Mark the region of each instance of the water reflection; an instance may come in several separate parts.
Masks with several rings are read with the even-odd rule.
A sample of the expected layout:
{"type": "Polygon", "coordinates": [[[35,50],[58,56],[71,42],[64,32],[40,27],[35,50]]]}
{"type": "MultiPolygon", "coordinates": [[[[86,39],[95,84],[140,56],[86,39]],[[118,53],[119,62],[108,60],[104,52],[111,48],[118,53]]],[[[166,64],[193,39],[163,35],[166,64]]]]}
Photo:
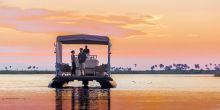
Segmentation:
{"type": "Polygon", "coordinates": [[[91,88],[85,88],[82,87],[78,88],[70,88],[60,89],[56,89],[56,110],[93,110],[110,110],[110,89],[91,88]]]}

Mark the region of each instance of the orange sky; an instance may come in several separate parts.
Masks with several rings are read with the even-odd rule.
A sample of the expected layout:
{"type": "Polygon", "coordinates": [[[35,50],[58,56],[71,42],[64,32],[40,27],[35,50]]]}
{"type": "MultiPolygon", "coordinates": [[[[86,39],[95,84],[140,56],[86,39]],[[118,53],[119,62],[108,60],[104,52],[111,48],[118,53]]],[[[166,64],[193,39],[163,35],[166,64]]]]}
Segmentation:
{"type": "MultiPolygon", "coordinates": [[[[167,64],[178,63],[187,63],[191,64],[198,63],[204,64],[212,62],[215,63],[220,63],[220,30],[220,13],[219,0],[186,0],[182,1],[178,0],[121,0],[117,1],[89,0],[67,0],[63,1],[57,0],[36,1],[32,0],[0,0],[0,57],[0,69],[8,65],[12,65],[17,66],[21,64],[23,68],[27,65],[36,65],[44,69],[48,68],[53,69],[54,65],[54,55],[53,53],[54,49],[53,44],[57,35],[70,34],[91,34],[106,35],[110,36],[113,44],[112,57],[112,63],[116,66],[133,67],[134,63],[138,63],[138,69],[146,69],[152,64],[156,64],[163,63],[167,64]]],[[[92,47],[94,54],[105,52],[97,50],[97,47],[92,47]]],[[[66,60],[68,63],[68,53],[64,53],[66,56],[66,60]]],[[[75,48],[70,46],[69,48],[75,48]]],[[[105,54],[100,55],[104,56],[105,54]]]]}

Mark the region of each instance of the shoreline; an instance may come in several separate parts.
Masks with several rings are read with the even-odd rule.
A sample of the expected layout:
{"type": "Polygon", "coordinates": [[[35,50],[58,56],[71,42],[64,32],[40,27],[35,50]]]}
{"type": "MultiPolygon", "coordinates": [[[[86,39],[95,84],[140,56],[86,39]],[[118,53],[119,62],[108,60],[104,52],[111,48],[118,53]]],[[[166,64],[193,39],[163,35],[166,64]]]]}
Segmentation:
{"type": "MultiPolygon", "coordinates": [[[[205,71],[196,70],[192,71],[113,71],[112,74],[193,74],[191,75],[196,74],[212,74],[216,76],[220,76],[220,72],[218,71],[205,71]]],[[[0,74],[54,74],[54,71],[13,71],[7,70],[9,71],[2,70],[4,71],[0,71],[0,74]]]]}

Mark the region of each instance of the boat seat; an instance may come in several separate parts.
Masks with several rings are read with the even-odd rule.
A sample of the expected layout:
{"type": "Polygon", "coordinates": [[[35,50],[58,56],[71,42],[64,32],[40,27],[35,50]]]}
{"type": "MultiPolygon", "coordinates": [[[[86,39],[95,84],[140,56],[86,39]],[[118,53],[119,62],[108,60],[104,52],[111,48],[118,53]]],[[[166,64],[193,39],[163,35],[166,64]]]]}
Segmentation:
{"type": "MultiPolygon", "coordinates": [[[[85,74],[90,74],[95,75],[96,71],[96,67],[99,65],[99,61],[96,59],[88,59],[87,61],[86,59],[85,66],[85,74]]],[[[76,63],[76,69],[79,70],[79,63],[76,63]]],[[[80,71],[75,71],[78,72],[80,71]]],[[[77,60],[77,62],[78,62],[78,61],[77,60]]]]}
{"type": "Polygon", "coordinates": [[[94,68],[99,65],[99,61],[96,59],[88,59],[90,60],[86,60],[85,64],[86,68],[94,68]]]}

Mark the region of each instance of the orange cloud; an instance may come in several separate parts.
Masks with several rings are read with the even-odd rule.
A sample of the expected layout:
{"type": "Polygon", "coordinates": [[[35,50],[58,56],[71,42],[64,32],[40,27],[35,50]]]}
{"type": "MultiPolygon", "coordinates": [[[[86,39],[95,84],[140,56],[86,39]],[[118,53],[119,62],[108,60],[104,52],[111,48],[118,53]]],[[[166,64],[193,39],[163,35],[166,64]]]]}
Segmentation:
{"type": "Polygon", "coordinates": [[[121,16],[111,15],[82,15],[76,12],[69,12],[59,11],[61,12],[42,9],[23,9],[8,7],[0,7],[0,26],[2,27],[6,27],[14,29],[21,31],[27,32],[50,33],[61,34],[65,33],[66,34],[80,33],[89,34],[99,34],[112,36],[119,37],[125,37],[139,35],[144,35],[148,34],[144,31],[132,28],[125,27],[128,25],[135,24],[153,25],[156,25],[156,23],[152,22],[155,17],[156,16],[148,16],[132,17],[120,15],[121,16]]]}

